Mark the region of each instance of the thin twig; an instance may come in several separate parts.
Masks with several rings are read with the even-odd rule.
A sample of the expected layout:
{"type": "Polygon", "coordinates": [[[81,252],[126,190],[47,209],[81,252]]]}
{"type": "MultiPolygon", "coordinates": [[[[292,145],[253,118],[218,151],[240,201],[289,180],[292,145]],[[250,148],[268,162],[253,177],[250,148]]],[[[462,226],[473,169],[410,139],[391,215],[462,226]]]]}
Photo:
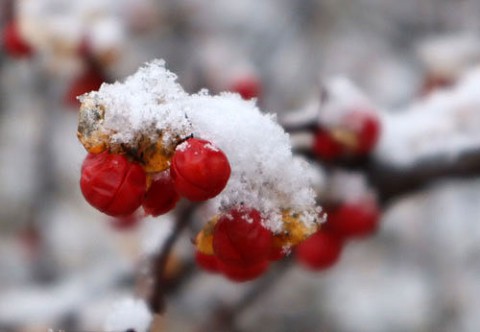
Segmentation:
{"type": "Polygon", "coordinates": [[[165,295],[166,295],[169,282],[165,276],[165,270],[169,256],[174,245],[182,232],[191,221],[191,217],[197,206],[196,204],[190,204],[183,208],[179,208],[179,213],[173,231],[164,243],[160,251],[152,258],[152,273],[154,277],[154,281],[151,294],[148,302],[151,310],[154,314],[162,314],[165,310],[165,295]]]}

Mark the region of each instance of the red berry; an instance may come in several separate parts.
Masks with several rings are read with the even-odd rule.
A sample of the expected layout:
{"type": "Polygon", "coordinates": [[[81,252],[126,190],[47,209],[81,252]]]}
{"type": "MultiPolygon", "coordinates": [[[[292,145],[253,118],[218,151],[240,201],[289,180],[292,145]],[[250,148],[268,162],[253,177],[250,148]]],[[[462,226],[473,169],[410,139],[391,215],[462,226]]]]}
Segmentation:
{"type": "Polygon", "coordinates": [[[217,196],[225,187],[230,176],[231,170],[227,157],[221,150],[208,141],[194,138],[190,139],[178,146],[172,158],[171,173],[176,191],[181,195],[192,201],[203,201],[217,196]]]}
{"type": "Polygon", "coordinates": [[[269,265],[268,261],[263,261],[253,265],[242,267],[244,266],[229,265],[222,262],[218,260],[218,265],[221,272],[229,279],[236,282],[243,282],[255,279],[264,273],[267,269],[269,265]]]}
{"type": "Polygon", "coordinates": [[[197,250],[195,253],[195,260],[197,264],[205,270],[209,272],[215,273],[219,272],[219,267],[217,262],[217,258],[213,255],[208,255],[201,252],[197,250]]]}
{"type": "Polygon", "coordinates": [[[355,132],[357,141],[354,149],[353,153],[359,155],[367,154],[373,149],[377,142],[380,134],[380,124],[378,119],[375,114],[370,112],[360,111],[355,111],[348,114],[345,120],[348,129],[355,132]]]}
{"type": "Polygon", "coordinates": [[[3,33],[3,40],[5,51],[13,57],[18,57],[18,58],[31,56],[33,52],[31,48],[21,36],[20,36],[17,23],[14,21],[12,21],[7,24],[3,33]]]}
{"type": "Polygon", "coordinates": [[[323,130],[318,130],[315,135],[313,147],[313,151],[316,156],[324,160],[332,160],[337,158],[341,156],[344,150],[341,144],[332,138],[329,133],[323,130]]]}
{"type": "Polygon", "coordinates": [[[282,246],[281,245],[277,245],[274,243],[271,248],[269,254],[268,259],[271,261],[277,261],[285,257],[285,253],[282,246]]]}
{"type": "Polygon", "coordinates": [[[329,212],[328,220],[325,226],[328,230],[342,237],[360,237],[370,235],[376,231],[380,220],[380,212],[376,203],[368,202],[363,203],[346,203],[329,212]]]}
{"type": "Polygon", "coordinates": [[[162,214],[166,213],[174,208],[180,197],[175,190],[173,180],[170,175],[170,171],[167,170],[161,173],[156,177],[154,179],[150,187],[146,193],[144,200],[142,205],[145,212],[150,215],[154,216],[158,216],[162,214]]]}
{"type": "Polygon", "coordinates": [[[146,180],[146,176],[143,168],[139,165],[128,161],[126,157],[119,155],[104,152],[99,154],[89,154],[84,161],[82,167],[80,184],[82,192],[86,200],[93,206],[104,213],[113,216],[122,216],[132,214],[141,204],[145,194],[146,180]]]}
{"type": "Polygon", "coordinates": [[[231,210],[228,214],[224,215],[220,218],[215,226],[213,236],[213,249],[218,259],[224,263],[230,265],[234,265],[242,267],[255,265],[268,259],[272,247],[273,239],[272,233],[261,224],[262,219],[260,214],[257,210],[241,208],[231,210]]]}
{"type": "Polygon", "coordinates": [[[98,90],[102,84],[106,79],[103,74],[93,68],[89,68],[79,76],[74,79],[65,95],[64,100],[66,104],[77,108],[80,104],[77,97],[88,92],[98,90]]]}
{"type": "Polygon", "coordinates": [[[281,248],[272,248],[272,249],[268,258],[271,261],[277,261],[283,259],[285,256],[281,248]]]}
{"type": "Polygon", "coordinates": [[[233,81],[229,90],[233,92],[239,93],[243,99],[248,99],[257,98],[260,96],[261,84],[255,75],[251,75],[249,76],[242,76],[238,77],[233,81]]]}
{"type": "Polygon", "coordinates": [[[320,230],[298,245],[296,249],[296,257],[297,261],[306,267],[315,270],[321,270],[329,268],[337,262],[340,257],[342,251],[343,243],[341,239],[335,235],[324,230],[320,230]]]}

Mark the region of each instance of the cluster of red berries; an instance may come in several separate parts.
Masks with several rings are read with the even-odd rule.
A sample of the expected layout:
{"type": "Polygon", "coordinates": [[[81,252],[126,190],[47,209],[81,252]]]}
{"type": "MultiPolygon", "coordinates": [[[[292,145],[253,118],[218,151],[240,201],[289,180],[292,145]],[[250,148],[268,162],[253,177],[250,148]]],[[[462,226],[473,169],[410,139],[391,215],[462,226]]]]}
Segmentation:
{"type": "Polygon", "coordinates": [[[375,232],[379,224],[380,218],[380,211],[375,201],[370,201],[366,202],[347,202],[343,204],[332,207],[327,207],[328,219],[325,225],[316,233],[300,244],[296,249],[296,258],[299,263],[308,268],[314,270],[323,270],[329,268],[337,262],[341,255],[342,250],[346,240],[354,238],[364,237],[370,235],[375,232]]]}
{"type": "MultiPolygon", "coordinates": [[[[272,232],[265,228],[262,223],[262,217],[259,211],[242,207],[234,209],[221,217],[213,226],[211,230],[211,239],[206,240],[202,239],[202,243],[197,245],[195,257],[197,264],[207,271],[214,273],[220,273],[233,281],[242,282],[257,278],[266,271],[270,263],[285,257],[281,246],[272,232]]],[[[339,260],[345,243],[350,239],[368,236],[375,232],[379,224],[380,218],[380,211],[375,201],[366,202],[350,202],[326,208],[330,218],[321,229],[294,248],[296,261],[309,269],[317,271],[324,270],[332,266],[339,260]]]]}
{"type": "Polygon", "coordinates": [[[165,171],[157,174],[147,174],[141,164],[130,160],[124,155],[112,154],[106,151],[98,154],[88,154],[82,165],[80,185],[82,193],[87,201],[101,212],[111,216],[123,216],[132,215],[141,205],[147,214],[157,216],[172,210],[181,196],[193,201],[203,201],[214,197],[220,193],[226,185],[230,176],[230,166],[226,155],[218,148],[208,141],[195,138],[190,138],[178,146],[171,160],[171,167],[165,171]]]}
{"type": "Polygon", "coordinates": [[[356,110],[351,112],[346,113],[338,125],[332,128],[320,127],[318,128],[314,139],[313,150],[317,157],[324,160],[329,161],[345,158],[364,156],[370,153],[377,143],[380,133],[380,123],[375,113],[368,111],[356,110]]]}
{"type": "Polygon", "coordinates": [[[255,279],[266,271],[271,261],[277,260],[283,257],[282,248],[277,245],[273,233],[263,226],[263,219],[259,211],[242,207],[232,209],[227,213],[220,217],[213,227],[212,240],[203,251],[197,249],[195,256],[197,264],[209,272],[221,273],[233,281],[241,282],[255,279]]]}

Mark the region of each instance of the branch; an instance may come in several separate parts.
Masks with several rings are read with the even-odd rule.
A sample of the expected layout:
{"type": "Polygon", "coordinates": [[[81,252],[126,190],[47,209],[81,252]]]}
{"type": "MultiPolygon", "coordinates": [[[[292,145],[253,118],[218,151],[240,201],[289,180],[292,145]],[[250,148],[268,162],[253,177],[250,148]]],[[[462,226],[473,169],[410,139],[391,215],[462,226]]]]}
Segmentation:
{"type": "Polygon", "coordinates": [[[194,204],[190,204],[183,208],[181,207],[178,209],[179,213],[173,231],[164,243],[160,251],[152,259],[152,273],[154,277],[154,281],[151,294],[148,301],[150,309],[154,314],[162,314],[165,310],[165,297],[168,290],[169,281],[165,276],[165,270],[169,256],[174,245],[182,232],[191,221],[191,217],[198,205],[194,204]]]}
{"type": "Polygon", "coordinates": [[[379,161],[374,161],[369,164],[366,173],[372,184],[377,189],[380,200],[384,203],[388,202],[398,197],[420,189],[435,181],[446,178],[455,177],[465,178],[480,175],[480,148],[462,151],[455,159],[447,156],[438,156],[422,160],[415,164],[409,167],[401,167],[379,161]]]}

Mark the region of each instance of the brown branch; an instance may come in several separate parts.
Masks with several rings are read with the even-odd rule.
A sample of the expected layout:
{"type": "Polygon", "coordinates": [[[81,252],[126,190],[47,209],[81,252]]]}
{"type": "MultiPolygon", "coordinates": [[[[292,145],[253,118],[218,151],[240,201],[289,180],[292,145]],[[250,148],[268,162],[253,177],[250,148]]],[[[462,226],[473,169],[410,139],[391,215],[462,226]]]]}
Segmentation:
{"type": "Polygon", "coordinates": [[[165,310],[165,297],[168,290],[168,286],[170,282],[165,275],[165,271],[168,259],[174,245],[183,231],[191,221],[191,217],[197,206],[196,204],[189,204],[184,207],[179,207],[179,212],[173,231],[164,243],[160,251],[152,259],[152,273],[154,277],[154,280],[151,293],[148,302],[151,311],[155,314],[162,314],[165,310]]]}
{"type": "Polygon", "coordinates": [[[438,155],[434,157],[422,160],[409,167],[401,167],[394,165],[372,160],[368,165],[365,172],[373,186],[377,189],[379,198],[383,203],[387,203],[394,199],[420,189],[438,180],[449,178],[466,178],[480,175],[480,148],[462,151],[456,158],[438,155]]]}
{"type": "MultiPolygon", "coordinates": [[[[451,153],[446,152],[444,153],[440,152],[436,155],[429,157],[422,158],[410,165],[403,166],[386,162],[372,156],[348,157],[338,160],[326,162],[318,159],[313,152],[311,146],[303,142],[297,143],[293,141],[294,144],[293,149],[294,153],[301,155],[313,162],[317,162],[322,164],[328,173],[333,170],[337,169],[341,169],[363,173],[369,180],[371,185],[376,188],[379,200],[383,204],[387,204],[397,198],[421,189],[436,181],[449,178],[466,178],[480,175],[480,147],[467,150],[461,151],[457,155],[452,157],[451,153]]],[[[293,128],[293,132],[290,132],[294,137],[300,133],[306,133],[311,132],[308,127],[309,123],[304,123],[303,127],[293,128]]]]}

